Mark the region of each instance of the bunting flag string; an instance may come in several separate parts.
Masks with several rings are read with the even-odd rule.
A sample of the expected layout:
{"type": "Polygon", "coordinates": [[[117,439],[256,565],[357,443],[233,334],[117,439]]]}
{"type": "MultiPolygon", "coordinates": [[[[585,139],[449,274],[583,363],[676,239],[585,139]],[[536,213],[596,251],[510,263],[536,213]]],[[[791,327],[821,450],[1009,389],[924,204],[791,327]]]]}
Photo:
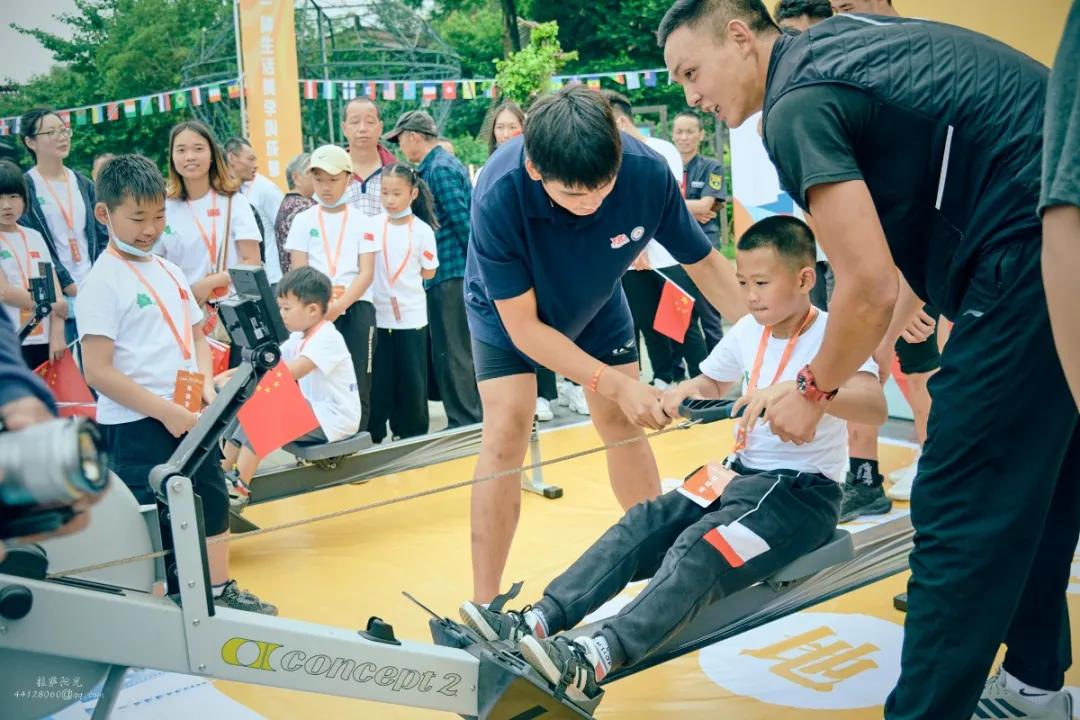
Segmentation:
{"type": "MultiPolygon", "coordinates": [[[[437,100],[452,101],[486,98],[494,100],[501,94],[494,78],[470,78],[469,79],[351,80],[310,79],[299,81],[299,91],[305,101],[349,100],[358,97],[387,100],[422,101],[425,105],[437,100]]],[[[242,92],[239,78],[191,86],[137,97],[102,102],[58,111],[66,123],[75,126],[94,125],[126,119],[131,119],[240,98],[242,92]]],[[[627,91],[658,87],[658,79],[669,74],[665,68],[559,75],[551,77],[551,90],[557,90],[567,85],[581,84],[599,91],[604,79],[627,91]]],[[[19,117],[0,118],[0,135],[18,134],[19,117]]]]}

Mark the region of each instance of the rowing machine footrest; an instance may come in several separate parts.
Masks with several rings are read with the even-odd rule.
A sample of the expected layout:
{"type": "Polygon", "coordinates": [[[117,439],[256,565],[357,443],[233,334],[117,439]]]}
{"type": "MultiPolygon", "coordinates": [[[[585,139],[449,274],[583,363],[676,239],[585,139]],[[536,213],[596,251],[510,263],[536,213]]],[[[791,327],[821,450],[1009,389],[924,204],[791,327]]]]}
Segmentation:
{"type": "Polygon", "coordinates": [[[464,649],[480,660],[477,704],[479,720],[512,720],[520,718],[542,718],[546,720],[579,720],[591,718],[603,697],[603,691],[596,697],[579,705],[567,698],[557,699],[553,690],[546,680],[534,669],[506,642],[492,643],[476,643],[464,649]]]}
{"type": "Polygon", "coordinates": [[[336,442],[311,444],[307,443],[291,443],[285,446],[284,450],[302,460],[310,462],[348,456],[372,447],[372,442],[370,434],[366,432],[360,432],[352,436],[336,442]]]}
{"type": "Polygon", "coordinates": [[[815,550],[802,556],[779,570],[768,578],[768,582],[775,585],[792,582],[805,578],[829,567],[851,560],[855,557],[854,546],[851,536],[846,530],[836,529],[831,539],[815,550]]]}
{"type": "Polygon", "coordinates": [[[432,618],[429,622],[429,626],[434,643],[441,646],[463,649],[482,641],[479,636],[466,626],[457,623],[447,618],[438,619],[432,618]]]}

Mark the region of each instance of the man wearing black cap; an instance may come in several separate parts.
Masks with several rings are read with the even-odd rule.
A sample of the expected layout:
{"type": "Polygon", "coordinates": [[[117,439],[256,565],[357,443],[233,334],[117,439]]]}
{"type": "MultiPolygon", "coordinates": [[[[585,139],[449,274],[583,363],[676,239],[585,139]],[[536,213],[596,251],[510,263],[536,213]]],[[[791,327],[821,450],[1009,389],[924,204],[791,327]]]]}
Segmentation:
{"type": "Polygon", "coordinates": [[[463,281],[470,228],[471,183],[465,166],[438,143],[439,132],[432,117],[422,110],[403,112],[392,130],[384,136],[387,141],[399,144],[407,160],[417,166],[420,175],[432,191],[439,228],[436,233],[439,267],[434,278],[425,281],[435,377],[451,428],[481,422],[481,406],[475,378],[463,293],[463,281]]]}

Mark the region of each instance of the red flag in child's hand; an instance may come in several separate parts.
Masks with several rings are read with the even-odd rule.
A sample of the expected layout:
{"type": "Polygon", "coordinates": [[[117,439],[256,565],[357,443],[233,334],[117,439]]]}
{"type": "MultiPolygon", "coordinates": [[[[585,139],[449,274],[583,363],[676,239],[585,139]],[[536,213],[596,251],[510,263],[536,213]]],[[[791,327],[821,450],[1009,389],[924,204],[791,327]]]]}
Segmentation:
{"type": "Polygon", "coordinates": [[[260,381],[253,396],[245,402],[238,415],[239,421],[256,455],[261,458],[301,436],[318,428],[319,423],[310,405],[302,394],[298,385],[283,361],[278,366],[266,373],[260,381]]]}
{"type": "Polygon", "coordinates": [[[59,361],[47,361],[33,371],[44,379],[58,404],[58,412],[61,417],[83,416],[96,420],[96,401],[76,364],[72,354],[69,349],[59,361]]]}
{"type": "Polygon", "coordinates": [[[685,335],[690,324],[695,299],[669,280],[665,282],[654,319],[654,330],[680,343],[684,341],[685,335]]]}
{"type": "Polygon", "coordinates": [[[230,350],[230,346],[226,344],[206,336],[206,341],[210,348],[212,357],[212,371],[214,378],[228,370],[230,350]]]}

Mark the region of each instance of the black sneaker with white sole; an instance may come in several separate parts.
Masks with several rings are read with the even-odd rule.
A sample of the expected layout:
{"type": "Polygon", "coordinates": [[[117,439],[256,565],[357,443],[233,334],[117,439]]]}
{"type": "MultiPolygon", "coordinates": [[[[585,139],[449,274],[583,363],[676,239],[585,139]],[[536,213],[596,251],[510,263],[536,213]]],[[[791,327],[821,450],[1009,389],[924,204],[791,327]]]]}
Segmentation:
{"type": "Polygon", "coordinates": [[[261,600],[252,593],[240,589],[235,580],[228,580],[222,593],[214,598],[214,604],[218,606],[243,611],[276,616],[278,612],[277,607],[261,600]]]}
{"type": "Polygon", "coordinates": [[[601,691],[598,683],[609,673],[609,664],[605,662],[595,639],[588,637],[579,637],[572,641],[561,635],[546,640],[526,635],[517,646],[524,659],[552,685],[557,698],[563,695],[573,701],[582,702],[594,699],[601,691]]]}
{"type": "Polygon", "coordinates": [[[844,523],[866,515],[880,515],[889,513],[892,508],[892,500],[887,497],[883,487],[880,482],[870,485],[854,481],[849,473],[848,481],[843,486],[843,492],[839,522],[844,523]]]}
{"type": "Polygon", "coordinates": [[[508,592],[499,595],[487,606],[468,601],[459,608],[459,614],[464,623],[484,640],[491,642],[506,640],[515,643],[526,636],[533,635],[544,637],[545,633],[543,625],[531,610],[531,606],[526,606],[520,611],[503,611],[505,603],[517,596],[522,586],[520,582],[514,584],[508,592]]]}

